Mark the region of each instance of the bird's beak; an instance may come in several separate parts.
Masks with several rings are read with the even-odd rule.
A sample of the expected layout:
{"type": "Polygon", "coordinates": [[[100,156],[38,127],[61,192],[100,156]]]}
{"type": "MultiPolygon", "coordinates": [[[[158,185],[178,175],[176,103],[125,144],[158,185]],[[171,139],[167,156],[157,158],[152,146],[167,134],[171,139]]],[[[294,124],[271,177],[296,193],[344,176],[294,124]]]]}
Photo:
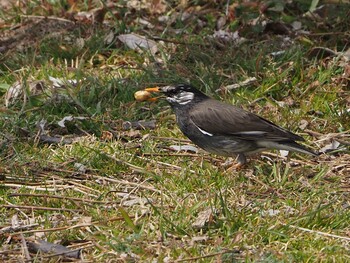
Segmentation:
{"type": "MultiPolygon", "coordinates": [[[[146,88],[143,90],[151,93],[154,92],[161,92],[160,88],[158,87],[152,87],[150,88],[146,88]]],[[[159,97],[148,98],[147,101],[156,101],[163,96],[157,96],[159,97]]]]}
{"type": "Polygon", "coordinates": [[[158,87],[151,87],[153,88],[148,88],[144,89],[145,91],[150,92],[160,92],[160,88],[158,87]]]}

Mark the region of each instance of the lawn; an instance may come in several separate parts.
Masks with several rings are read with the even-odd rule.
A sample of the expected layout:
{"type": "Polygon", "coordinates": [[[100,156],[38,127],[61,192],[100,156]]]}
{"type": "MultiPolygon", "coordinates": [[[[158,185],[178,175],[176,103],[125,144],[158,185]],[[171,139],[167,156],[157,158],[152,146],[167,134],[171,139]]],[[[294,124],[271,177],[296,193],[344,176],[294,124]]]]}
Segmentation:
{"type": "Polygon", "coordinates": [[[4,2],[0,16],[0,261],[5,262],[64,262],[68,261],[99,262],[350,262],[350,254],[350,38],[349,3],[320,4],[314,1],[293,0],[264,3],[241,1],[145,1],[126,1],[95,3],[91,1],[32,1],[4,2]],[[210,154],[193,145],[177,127],[175,117],[166,101],[136,102],[133,93],[146,87],[161,86],[175,83],[190,83],[213,98],[236,105],[265,118],[305,138],[304,145],[322,153],[317,158],[291,152],[288,156],[278,151],[268,151],[249,157],[249,163],[241,169],[230,169],[227,158],[210,154]]]}

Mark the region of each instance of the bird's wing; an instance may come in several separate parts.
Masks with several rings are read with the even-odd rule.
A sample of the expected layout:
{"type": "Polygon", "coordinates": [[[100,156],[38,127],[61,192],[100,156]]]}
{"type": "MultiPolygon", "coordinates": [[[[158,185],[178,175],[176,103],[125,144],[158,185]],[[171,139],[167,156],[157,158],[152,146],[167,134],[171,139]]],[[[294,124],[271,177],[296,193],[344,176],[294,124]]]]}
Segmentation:
{"type": "Polygon", "coordinates": [[[256,140],[261,139],[271,141],[303,141],[303,138],[284,129],[263,118],[235,106],[211,99],[204,101],[189,112],[190,118],[194,123],[202,132],[217,135],[225,135],[236,136],[248,140],[256,140]]]}

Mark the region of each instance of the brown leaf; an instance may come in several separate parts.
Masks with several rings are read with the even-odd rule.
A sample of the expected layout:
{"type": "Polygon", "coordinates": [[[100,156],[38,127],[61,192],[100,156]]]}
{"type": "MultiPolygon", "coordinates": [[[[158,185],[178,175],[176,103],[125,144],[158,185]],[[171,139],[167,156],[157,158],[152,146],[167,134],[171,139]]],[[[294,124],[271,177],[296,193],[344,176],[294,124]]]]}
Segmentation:
{"type": "Polygon", "coordinates": [[[300,122],[299,127],[301,130],[305,130],[309,124],[310,123],[306,120],[302,119],[300,122]]]}
{"type": "Polygon", "coordinates": [[[113,133],[112,133],[109,131],[102,131],[101,139],[107,141],[111,141],[113,138],[113,133]]]}
{"type": "Polygon", "coordinates": [[[155,14],[160,14],[165,12],[166,10],[166,6],[164,2],[165,1],[159,0],[152,0],[152,3],[150,12],[154,14],[157,13],[155,14]]]}
{"type": "Polygon", "coordinates": [[[233,239],[233,243],[238,243],[242,240],[243,236],[244,235],[240,232],[238,232],[233,239]]]}
{"type": "Polygon", "coordinates": [[[170,145],[169,148],[171,150],[179,152],[182,151],[196,153],[198,153],[199,149],[196,147],[192,145],[170,145]]]}
{"type": "Polygon", "coordinates": [[[131,34],[122,34],[117,37],[121,42],[131,49],[136,50],[140,52],[142,52],[142,50],[148,50],[153,54],[157,53],[158,51],[157,43],[154,41],[143,36],[133,33],[129,33],[131,34]]]}
{"type": "Polygon", "coordinates": [[[344,71],[342,77],[345,78],[350,78],[350,65],[348,64],[347,63],[344,67],[344,71]]]}
{"type": "MultiPolygon", "coordinates": [[[[12,104],[24,94],[25,84],[20,81],[16,81],[7,91],[5,95],[5,106],[8,107],[12,104]]],[[[26,85],[27,84],[29,88],[29,95],[37,95],[42,93],[45,88],[44,82],[42,81],[27,81],[26,85]]]]}
{"type": "Polygon", "coordinates": [[[167,8],[167,7],[164,0],[151,0],[153,1],[145,0],[130,0],[128,1],[127,2],[127,7],[134,10],[139,11],[143,10],[151,14],[160,14],[165,12],[167,8]]]}
{"type": "Polygon", "coordinates": [[[192,223],[192,227],[196,229],[201,229],[205,227],[207,225],[213,223],[215,216],[215,212],[214,214],[213,209],[209,208],[209,209],[199,212],[199,213],[194,223],[192,223]]]}
{"type": "Polygon", "coordinates": [[[123,137],[128,137],[133,139],[136,138],[141,138],[142,136],[141,132],[139,130],[135,130],[131,129],[131,130],[123,132],[123,137]]]}

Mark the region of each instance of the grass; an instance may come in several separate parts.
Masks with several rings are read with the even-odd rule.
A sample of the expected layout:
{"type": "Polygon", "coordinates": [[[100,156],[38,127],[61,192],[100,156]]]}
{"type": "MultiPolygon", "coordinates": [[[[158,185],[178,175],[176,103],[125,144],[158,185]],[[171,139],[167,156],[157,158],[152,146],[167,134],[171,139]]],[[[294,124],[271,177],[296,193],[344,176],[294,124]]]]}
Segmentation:
{"type": "MultiPolygon", "coordinates": [[[[197,33],[195,26],[189,25],[187,33],[177,36],[165,31],[162,37],[172,39],[175,44],[165,46],[156,56],[131,50],[119,44],[112,46],[102,45],[107,31],[103,29],[87,32],[85,27],[73,29],[73,37],[46,38],[35,47],[21,52],[10,52],[1,58],[0,85],[1,101],[5,102],[5,91],[16,81],[22,82],[24,94],[13,100],[9,108],[2,107],[0,113],[0,204],[1,258],[4,262],[25,259],[20,234],[28,241],[33,237],[73,248],[82,248],[84,260],[94,262],[152,262],[242,262],[349,262],[349,220],[349,156],[348,140],[350,117],[346,110],[349,106],[348,77],[343,78],[344,68],[339,60],[321,59],[309,56],[311,47],[298,39],[288,42],[288,48],[281,49],[282,37],[259,35],[238,47],[228,44],[223,46],[210,40],[204,41],[215,25],[210,19],[208,28],[197,33]],[[289,160],[271,151],[254,157],[246,168],[238,171],[226,169],[223,165],[225,158],[208,154],[202,151],[198,153],[176,152],[169,150],[172,145],[189,144],[176,125],[174,116],[166,103],[136,103],[133,98],[134,92],[145,87],[176,82],[189,82],[213,97],[241,106],[305,137],[309,146],[318,149],[330,143],[331,136],[343,142],[341,150],[311,159],[306,155],[292,154],[289,160]],[[152,130],[131,131],[122,129],[122,121],[157,120],[157,127],[152,130]],[[256,83],[228,92],[216,92],[220,88],[249,78],[256,77],[256,83]],[[44,132],[46,136],[74,139],[72,143],[48,143],[39,138],[44,132]],[[70,48],[69,40],[89,35],[83,48],[70,48]],[[57,89],[51,88],[50,77],[64,80],[65,86],[57,89]],[[43,80],[44,90],[30,90],[32,80],[43,80]],[[77,118],[60,126],[57,122],[70,115],[77,118]],[[272,56],[271,52],[286,50],[281,56],[272,56]],[[41,132],[38,125],[43,119],[46,124],[41,132]],[[299,128],[302,121],[307,121],[307,128],[299,128]],[[15,227],[35,224],[27,229],[15,227]],[[4,230],[13,225],[12,231],[4,230]],[[68,83],[76,79],[76,84],[68,83]]],[[[30,255],[34,261],[57,261],[44,253],[30,255]]],[[[311,41],[321,46],[334,45],[321,37],[313,37],[311,41]]],[[[9,14],[6,21],[16,21],[17,17],[9,14]]],[[[179,20],[173,27],[183,28],[179,20]]],[[[138,30],[133,24],[130,29],[138,30]]]]}

